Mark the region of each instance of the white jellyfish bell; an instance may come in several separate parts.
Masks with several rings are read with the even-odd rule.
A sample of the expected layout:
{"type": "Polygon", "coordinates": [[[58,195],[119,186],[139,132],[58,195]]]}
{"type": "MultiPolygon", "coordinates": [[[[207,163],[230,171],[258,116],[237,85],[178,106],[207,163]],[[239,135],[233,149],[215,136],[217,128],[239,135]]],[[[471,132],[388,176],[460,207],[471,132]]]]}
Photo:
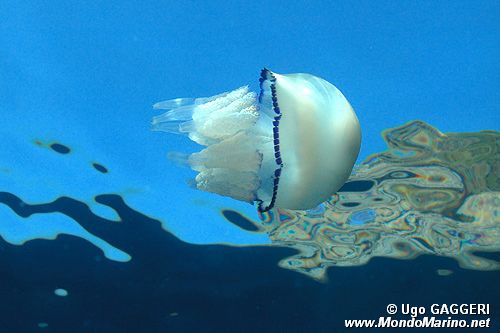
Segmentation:
{"type": "Polygon", "coordinates": [[[198,173],[195,179],[195,188],[252,203],[257,202],[259,211],[264,212],[274,207],[301,210],[310,209],[325,201],[343,185],[348,178],[358,155],[361,139],[359,122],[350,104],[341,92],[332,84],[318,77],[308,74],[278,74],[265,69],[261,73],[260,84],[261,90],[259,95],[249,90],[248,86],[207,98],[180,98],[157,103],[153,108],[170,110],[152,119],[153,130],[185,134],[192,140],[206,147],[202,151],[188,155],[173,153],[170,157],[187,164],[198,173]]]}

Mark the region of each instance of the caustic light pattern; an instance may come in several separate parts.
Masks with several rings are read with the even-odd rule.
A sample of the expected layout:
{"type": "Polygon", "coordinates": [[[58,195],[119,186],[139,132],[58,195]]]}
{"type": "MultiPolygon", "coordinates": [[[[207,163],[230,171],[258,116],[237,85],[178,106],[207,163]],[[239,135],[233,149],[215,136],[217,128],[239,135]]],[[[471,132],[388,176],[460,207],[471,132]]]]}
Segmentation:
{"type": "Polygon", "coordinates": [[[481,257],[473,252],[492,252],[500,250],[500,211],[499,152],[500,134],[495,131],[443,134],[423,122],[415,121],[398,128],[386,130],[383,135],[388,147],[387,151],[370,156],[355,171],[347,184],[329,200],[315,209],[306,211],[277,209],[261,214],[261,225],[270,236],[274,244],[296,248],[301,252],[293,257],[282,260],[280,266],[301,272],[320,280],[326,278],[325,271],[330,266],[352,266],[365,264],[373,257],[387,257],[401,259],[411,259],[422,254],[428,254],[455,258],[462,268],[481,270],[495,270],[500,268],[500,262],[481,257]]]}

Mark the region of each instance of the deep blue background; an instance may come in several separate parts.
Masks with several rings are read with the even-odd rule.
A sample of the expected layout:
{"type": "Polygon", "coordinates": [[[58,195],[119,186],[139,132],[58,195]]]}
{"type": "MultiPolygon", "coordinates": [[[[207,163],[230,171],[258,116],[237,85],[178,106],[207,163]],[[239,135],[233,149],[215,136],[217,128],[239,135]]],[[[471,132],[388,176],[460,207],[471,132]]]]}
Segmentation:
{"type": "MultiPolygon", "coordinates": [[[[195,246],[182,242],[160,229],[160,223],[128,208],[118,196],[100,196],[98,201],[117,210],[123,223],[109,223],[94,216],[84,204],[64,197],[48,205],[19,205],[19,198],[0,192],[0,201],[10,206],[21,216],[41,212],[59,211],[76,219],[89,231],[108,240],[135,258],[126,264],[105,260],[99,251],[77,238],[62,236],[54,241],[32,241],[21,247],[0,241],[0,324],[3,332],[15,333],[38,332],[148,332],[155,333],[178,332],[249,332],[326,332],[345,332],[344,319],[377,319],[386,315],[385,308],[389,303],[426,307],[428,316],[432,304],[488,303],[491,311],[488,316],[453,316],[453,319],[491,319],[491,330],[470,329],[466,332],[496,332],[500,321],[498,271],[486,272],[460,269],[454,260],[432,256],[423,256],[411,261],[375,258],[366,265],[354,267],[335,267],[329,270],[329,283],[319,283],[303,275],[277,267],[277,261],[294,253],[294,249],[269,247],[195,246]],[[66,297],[54,296],[53,289],[65,287],[70,294],[66,297]],[[455,273],[448,276],[437,276],[436,269],[450,269],[455,273]],[[45,331],[37,327],[40,322],[50,324],[45,331]]],[[[365,332],[384,332],[388,330],[356,329],[365,332]]],[[[499,261],[498,254],[482,254],[499,261]]],[[[396,320],[410,317],[395,314],[396,320]]],[[[408,332],[429,331],[410,328],[408,332]]],[[[457,329],[443,329],[455,333],[457,329]]]]}
{"type": "MultiPolygon", "coordinates": [[[[161,136],[154,142],[145,140],[152,103],[168,98],[211,95],[247,84],[257,89],[258,72],[265,66],[279,73],[310,72],[329,80],[342,90],[357,112],[363,131],[362,157],[385,149],[379,131],[419,118],[447,133],[499,128],[499,1],[216,1],[39,1],[5,0],[0,2],[0,125],[10,133],[34,131],[39,127],[59,133],[66,131],[86,143],[92,138],[97,149],[106,137],[123,144],[116,159],[141,182],[148,183],[148,162],[157,162],[146,146],[163,143],[161,136]],[[140,154],[143,164],[128,163],[129,156],[140,154]]],[[[87,229],[132,255],[132,262],[125,264],[105,260],[99,251],[80,239],[63,236],[54,241],[33,241],[18,247],[0,240],[0,332],[41,332],[36,323],[48,321],[51,332],[238,332],[341,332],[344,319],[371,319],[383,314],[387,302],[421,305],[451,302],[492,303],[492,318],[499,324],[498,272],[463,271],[450,259],[423,256],[414,261],[399,261],[377,258],[365,266],[331,269],[329,284],[320,284],[304,276],[277,268],[276,262],[294,250],[259,247],[194,246],[182,242],[160,228],[159,223],[129,209],[117,199],[109,204],[123,214],[124,224],[109,224],[88,213],[83,203],[62,201],[50,209],[71,213],[87,229]],[[65,287],[70,293],[67,298],[58,298],[51,293],[58,287],[65,287]],[[440,267],[456,271],[450,277],[438,277],[435,272],[440,267]]],[[[194,213],[182,221],[186,232],[196,233],[196,214],[203,209],[181,199],[170,204],[194,213]]],[[[172,146],[187,144],[181,137],[168,139],[172,146]]]]}

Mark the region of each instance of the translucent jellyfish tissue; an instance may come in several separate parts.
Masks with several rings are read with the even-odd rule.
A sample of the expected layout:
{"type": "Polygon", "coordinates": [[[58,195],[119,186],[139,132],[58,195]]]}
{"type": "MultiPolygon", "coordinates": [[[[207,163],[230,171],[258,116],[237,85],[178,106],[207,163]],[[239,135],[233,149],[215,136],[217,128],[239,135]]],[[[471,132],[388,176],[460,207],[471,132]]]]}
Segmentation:
{"type": "Polygon", "coordinates": [[[152,130],[184,134],[197,143],[207,147],[201,151],[191,154],[171,153],[170,157],[188,165],[198,173],[195,179],[196,188],[251,203],[257,203],[259,211],[264,212],[274,207],[300,210],[311,209],[325,201],[343,185],[348,178],[358,155],[361,141],[361,132],[358,120],[352,107],[342,93],[332,84],[318,77],[306,73],[290,74],[278,74],[265,69],[261,73],[259,94],[250,91],[247,86],[207,98],[179,98],[157,103],[153,107],[169,111],[152,119],[152,130]]]}

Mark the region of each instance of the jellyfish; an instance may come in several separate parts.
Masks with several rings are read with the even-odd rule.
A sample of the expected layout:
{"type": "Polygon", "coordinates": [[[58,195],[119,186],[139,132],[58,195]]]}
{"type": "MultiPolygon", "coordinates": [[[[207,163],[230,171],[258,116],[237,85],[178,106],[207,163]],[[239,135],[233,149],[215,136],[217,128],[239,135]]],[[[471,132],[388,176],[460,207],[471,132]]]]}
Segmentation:
{"type": "Polygon", "coordinates": [[[310,209],[329,199],[347,180],[359,153],[361,134],[359,122],[353,109],[345,97],[334,85],[319,77],[307,73],[279,74],[263,68],[260,79],[260,94],[253,92],[246,86],[210,97],[198,98],[178,98],[157,103],[152,107],[168,111],[152,119],[152,130],[183,134],[206,148],[193,154],[170,153],[169,158],[189,166],[198,173],[192,184],[197,189],[218,194],[257,205],[259,212],[265,212],[274,207],[298,210],[310,209]]]}

